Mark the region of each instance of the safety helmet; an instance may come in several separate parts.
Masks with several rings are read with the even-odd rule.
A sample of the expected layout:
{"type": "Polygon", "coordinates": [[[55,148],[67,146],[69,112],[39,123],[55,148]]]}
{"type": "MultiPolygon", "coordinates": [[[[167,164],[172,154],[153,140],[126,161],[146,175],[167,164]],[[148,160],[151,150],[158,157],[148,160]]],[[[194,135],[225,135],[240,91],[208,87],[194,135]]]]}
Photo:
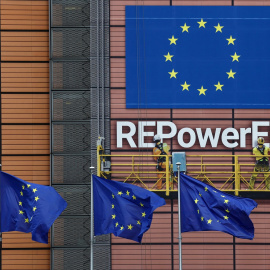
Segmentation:
{"type": "Polygon", "coordinates": [[[257,141],[259,145],[263,145],[264,143],[264,138],[262,137],[258,137],[257,141]]]}
{"type": "Polygon", "coordinates": [[[156,141],[160,141],[161,139],[160,135],[158,134],[156,134],[153,138],[154,143],[156,141]]]}

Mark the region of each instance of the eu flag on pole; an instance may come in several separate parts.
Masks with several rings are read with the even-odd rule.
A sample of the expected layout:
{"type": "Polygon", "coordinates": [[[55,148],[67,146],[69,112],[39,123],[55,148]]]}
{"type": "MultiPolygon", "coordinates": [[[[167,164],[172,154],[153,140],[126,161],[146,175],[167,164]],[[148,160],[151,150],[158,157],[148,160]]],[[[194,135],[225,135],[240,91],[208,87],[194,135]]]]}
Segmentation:
{"type": "Polygon", "coordinates": [[[66,201],[57,193],[53,187],[30,183],[2,171],[0,172],[1,192],[0,191],[1,199],[1,232],[18,231],[27,233],[32,232],[32,240],[35,241],[47,244],[48,242],[48,231],[55,220],[67,206],[66,201]]]}
{"type": "Polygon", "coordinates": [[[181,193],[181,228],[182,232],[199,231],[221,231],[232,235],[239,238],[248,239],[252,240],[254,237],[254,227],[252,222],[249,217],[249,215],[254,208],[257,207],[257,203],[253,200],[248,198],[242,198],[227,194],[191,177],[181,173],[180,187],[181,193]]]}
{"type": "Polygon", "coordinates": [[[269,93],[270,85],[270,7],[266,6],[255,7],[247,6],[154,6],[126,6],[126,108],[249,108],[270,109],[269,93]]]}
{"type": "Polygon", "coordinates": [[[166,204],[164,199],[154,193],[134,185],[114,181],[101,178],[97,176],[93,175],[93,185],[94,207],[94,234],[97,235],[112,233],[116,236],[133,240],[137,242],[141,242],[144,233],[150,228],[152,220],[153,213],[155,209],[166,204]]]}

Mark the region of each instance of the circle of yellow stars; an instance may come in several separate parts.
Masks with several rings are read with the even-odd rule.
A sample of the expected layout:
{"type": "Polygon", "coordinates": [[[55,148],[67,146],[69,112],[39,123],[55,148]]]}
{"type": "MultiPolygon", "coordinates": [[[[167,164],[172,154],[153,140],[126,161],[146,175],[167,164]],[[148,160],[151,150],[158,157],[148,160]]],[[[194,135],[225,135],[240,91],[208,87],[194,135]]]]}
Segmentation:
{"type": "MultiPolygon", "coordinates": [[[[131,196],[130,191],[127,190],[126,192],[120,191],[117,192],[117,195],[113,194],[112,195],[112,202],[111,209],[115,209],[116,206],[114,202],[115,196],[120,196],[124,195],[129,198],[133,201],[137,201],[142,209],[141,213],[141,218],[140,220],[136,220],[136,225],[137,225],[141,226],[143,219],[146,218],[146,213],[143,209],[146,206],[141,202],[139,202],[137,198],[134,194],[132,195],[131,196]]],[[[128,230],[132,231],[134,227],[134,224],[126,224],[128,225],[120,224],[117,220],[117,216],[114,212],[111,216],[111,217],[114,222],[114,224],[115,228],[121,231],[128,230]]]]}
{"type": "MultiPolygon", "coordinates": [[[[177,79],[178,72],[173,69],[167,73],[170,75],[170,79],[174,78],[177,79]]],[[[165,62],[170,61],[168,62],[173,62],[173,59],[174,55],[171,55],[169,51],[164,57],[165,57],[165,62]]],[[[222,28],[223,30],[224,26],[221,26],[219,22],[216,26],[212,26],[215,28],[215,33],[222,33],[222,28]]],[[[178,38],[176,38],[173,34],[172,37],[167,39],[170,41],[170,45],[177,45],[178,38]]],[[[221,84],[219,80],[216,84],[214,84],[216,91],[223,91],[222,87],[224,87],[224,84],[221,84]]],[[[182,91],[186,91],[185,90],[189,91],[189,87],[192,85],[185,81],[182,85],[181,83],[182,91]]],[[[197,22],[199,28],[206,28],[207,21],[204,21],[202,18],[201,20],[197,22]]],[[[239,59],[241,55],[239,55],[235,52],[234,54],[229,56],[232,58],[232,62],[237,61],[235,62],[239,62],[239,59]]],[[[208,89],[204,88],[202,84],[201,88],[198,88],[197,91],[199,91],[199,95],[203,95],[205,96],[208,89]]],[[[228,74],[228,79],[232,78],[233,80],[235,77],[236,72],[234,72],[231,68],[230,71],[226,72],[227,76],[228,74]]],[[[192,26],[188,26],[185,22],[184,25],[180,27],[182,31],[182,33],[186,32],[189,33],[189,28],[192,26]]],[[[236,38],[233,38],[231,34],[230,37],[226,39],[228,41],[228,45],[235,45],[236,38]]]]}
{"type": "MultiPolygon", "coordinates": [[[[229,206],[228,208],[230,201],[224,195],[220,195],[224,200],[223,202],[225,206],[226,209],[225,210],[226,213],[224,213],[223,220],[229,220],[229,216],[227,215],[230,213],[229,206]]],[[[201,223],[202,222],[206,222],[206,223],[211,225],[213,221],[211,218],[203,217],[205,216],[200,216],[201,223]]],[[[203,193],[202,195],[199,191],[199,197],[195,198],[194,202],[195,202],[196,206],[199,203],[200,199],[200,197],[203,197],[203,193]]],[[[205,192],[209,192],[209,190],[206,186],[204,189],[205,192]]],[[[197,211],[198,215],[201,215],[200,211],[198,208],[197,211]]],[[[216,193],[218,193],[214,190],[211,190],[216,193]]],[[[215,221],[220,223],[220,220],[215,221]]]]}
{"type": "MultiPolygon", "coordinates": [[[[30,218],[25,216],[25,211],[23,211],[24,207],[22,200],[21,198],[18,203],[20,208],[19,211],[19,215],[23,215],[24,217],[24,223],[30,223],[33,218],[35,211],[36,213],[37,207],[36,205],[32,207],[33,214],[30,218]]],[[[35,194],[38,191],[37,188],[31,188],[31,184],[27,184],[26,186],[24,185],[22,185],[22,190],[20,192],[20,198],[24,197],[26,192],[29,192],[29,190],[35,194]]],[[[36,202],[40,199],[39,196],[34,196],[34,201],[36,202]]]]}

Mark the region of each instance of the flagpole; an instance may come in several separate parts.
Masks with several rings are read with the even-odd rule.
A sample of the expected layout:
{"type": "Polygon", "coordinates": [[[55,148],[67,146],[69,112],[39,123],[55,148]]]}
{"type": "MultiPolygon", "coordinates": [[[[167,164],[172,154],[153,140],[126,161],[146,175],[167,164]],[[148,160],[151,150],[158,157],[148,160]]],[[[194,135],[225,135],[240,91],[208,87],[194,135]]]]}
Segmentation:
{"type": "Polygon", "coordinates": [[[177,162],[176,165],[177,165],[178,175],[178,214],[179,230],[179,238],[178,236],[179,242],[179,270],[182,270],[182,244],[181,227],[181,209],[180,198],[181,200],[180,191],[180,167],[181,163],[179,162],[177,162]]]}
{"type": "Polygon", "coordinates": [[[91,166],[90,168],[91,178],[91,204],[90,221],[90,270],[94,270],[93,265],[93,250],[94,244],[93,246],[94,240],[94,216],[93,195],[93,171],[94,167],[91,166]]]}

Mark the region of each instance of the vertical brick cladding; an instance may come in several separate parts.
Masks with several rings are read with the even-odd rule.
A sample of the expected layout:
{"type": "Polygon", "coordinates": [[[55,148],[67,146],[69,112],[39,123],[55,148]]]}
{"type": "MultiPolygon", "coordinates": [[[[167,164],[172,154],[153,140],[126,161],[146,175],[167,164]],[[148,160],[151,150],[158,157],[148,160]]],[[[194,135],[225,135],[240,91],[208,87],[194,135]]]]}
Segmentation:
{"type": "MultiPolygon", "coordinates": [[[[1,114],[1,156],[2,170],[28,181],[46,185],[50,184],[49,173],[49,155],[50,151],[49,134],[49,39],[48,24],[49,18],[48,13],[49,1],[0,0],[1,20],[1,114]]],[[[1,264],[2,270],[17,269],[50,269],[50,245],[39,244],[31,240],[31,235],[17,232],[3,233],[2,248],[1,252],[2,258],[1,264]]]]}
{"type": "MultiPolygon", "coordinates": [[[[136,150],[132,150],[126,143],[121,149],[116,147],[116,122],[126,120],[137,124],[137,120],[157,120],[172,121],[180,128],[187,126],[193,128],[199,127],[204,128],[209,127],[213,128],[217,126],[222,128],[231,127],[239,128],[250,126],[251,119],[265,121],[269,121],[270,110],[257,109],[253,110],[232,109],[164,109],[160,110],[150,109],[126,109],[125,92],[125,5],[216,5],[225,6],[236,5],[240,6],[249,5],[270,5],[270,0],[176,0],[110,0],[110,62],[111,128],[111,148],[114,154],[119,154],[123,151],[136,154],[136,150]]],[[[208,269],[221,269],[225,270],[246,269],[270,269],[269,250],[270,240],[268,236],[270,214],[269,209],[269,201],[257,200],[259,206],[251,215],[255,228],[256,233],[253,241],[238,239],[234,239],[230,235],[219,232],[207,232],[187,233],[183,234],[183,244],[182,248],[183,262],[183,269],[208,269]]],[[[131,270],[142,269],[178,269],[178,229],[177,200],[167,200],[167,205],[157,210],[154,214],[151,228],[145,235],[143,239],[143,245],[139,245],[134,242],[112,236],[112,270],[127,269],[131,270]]],[[[251,154],[251,137],[247,138],[247,147],[238,152],[238,148],[234,150],[226,150],[225,154],[251,154]]],[[[190,151],[200,150],[202,154],[217,154],[207,147],[203,153],[199,145],[195,144],[190,151]]],[[[170,141],[166,141],[174,151],[179,151],[179,146],[175,138],[170,141]]],[[[220,146],[218,150],[225,151],[220,146]]]]}

